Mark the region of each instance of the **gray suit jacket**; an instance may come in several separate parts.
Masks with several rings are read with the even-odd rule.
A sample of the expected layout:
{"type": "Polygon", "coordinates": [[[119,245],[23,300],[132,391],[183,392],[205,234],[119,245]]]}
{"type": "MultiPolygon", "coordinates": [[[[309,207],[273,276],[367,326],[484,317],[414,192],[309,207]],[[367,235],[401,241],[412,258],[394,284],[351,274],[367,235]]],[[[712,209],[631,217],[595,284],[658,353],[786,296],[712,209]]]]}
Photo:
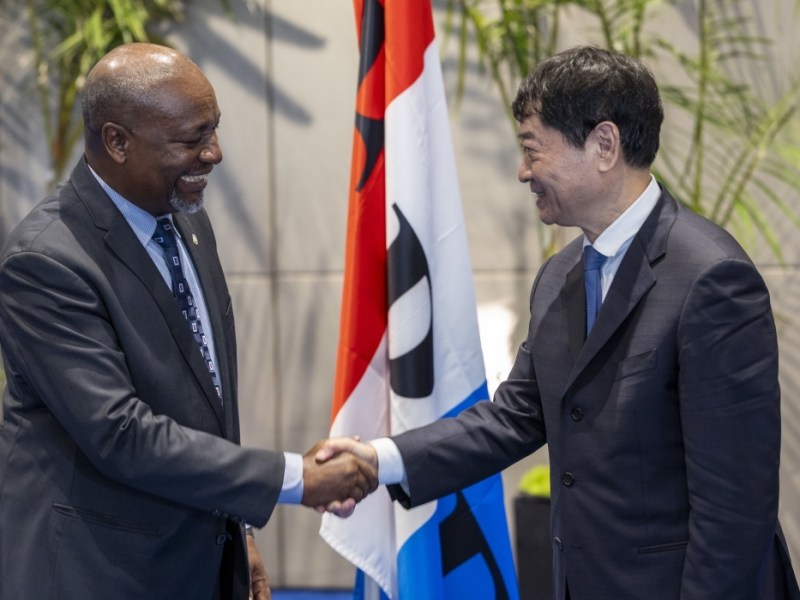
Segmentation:
{"type": "Polygon", "coordinates": [[[573,600],[675,599],[724,600],[784,597],[783,586],[798,592],[777,522],[780,419],[777,342],[768,292],[760,275],[739,245],[722,229],[680,206],[665,192],[624,257],[589,337],[585,339],[585,311],[580,238],[542,266],[532,288],[529,336],[520,348],[511,372],[491,402],[482,402],[457,417],[395,437],[407,470],[410,498],[396,486],[389,491],[407,505],[417,505],[472,483],[502,469],[548,443],[551,468],[555,598],[564,599],[567,582],[573,600]]]}
{"type": "Polygon", "coordinates": [[[81,160],[66,184],[42,202],[12,232],[0,257],[0,338],[8,383],[4,398],[5,421],[0,429],[0,598],[153,599],[210,598],[222,571],[226,597],[247,597],[247,568],[241,522],[264,525],[273,509],[283,482],[283,454],[240,447],[237,401],[236,346],[231,301],[217,254],[215,238],[205,212],[174,217],[187,245],[207,299],[223,388],[224,406],[218,400],[198,348],[171,292],[130,228],[81,160]]]}

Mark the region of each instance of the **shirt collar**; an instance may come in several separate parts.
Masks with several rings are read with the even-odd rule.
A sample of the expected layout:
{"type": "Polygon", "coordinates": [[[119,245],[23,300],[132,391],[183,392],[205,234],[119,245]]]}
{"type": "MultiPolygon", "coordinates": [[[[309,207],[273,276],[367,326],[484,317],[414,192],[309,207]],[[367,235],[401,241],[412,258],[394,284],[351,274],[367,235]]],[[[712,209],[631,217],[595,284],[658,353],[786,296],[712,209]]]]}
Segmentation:
{"type": "MultiPolygon", "coordinates": [[[[622,248],[627,248],[627,244],[637,233],[655,206],[661,194],[661,190],[655,178],[651,175],[650,183],[636,201],[630,206],[610,225],[600,234],[593,244],[594,248],[607,257],[611,257],[617,254],[622,248]]],[[[584,246],[589,245],[588,239],[584,236],[584,246]]]]}
{"type": "MultiPolygon", "coordinates": [[[[107,184],[87,163],[88,168],[99,184],[122,214],[125,219],[142,245],[146,247],[155,232],[156,224],[156,219],[153,215],[126,199],[107,184]]],[[[172,215],[168,215],[170,219],[172,215]]]]}

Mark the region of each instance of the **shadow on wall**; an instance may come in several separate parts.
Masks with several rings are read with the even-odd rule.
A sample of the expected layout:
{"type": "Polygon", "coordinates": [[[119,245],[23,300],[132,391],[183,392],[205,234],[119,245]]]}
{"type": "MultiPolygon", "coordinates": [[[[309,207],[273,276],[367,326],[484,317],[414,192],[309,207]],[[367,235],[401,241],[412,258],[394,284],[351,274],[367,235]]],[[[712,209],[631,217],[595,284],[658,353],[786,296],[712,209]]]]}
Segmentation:
{"type": "Polygon", "coordinates": [[[200,64],[213,64],[223,72],[237,74],[237,84],[255,98],[265,98],[268,104],[279,116],[299,124],[312,125],[312,115],[303,105],[302,100],[293,98],[260,69],[258,63],[263,57],[254,58],[251,54],[243,52],[234,45],[232,40],[223,36],[211,26],[215,20],[232,18],[236,27],[258,33],[267,31],[268,43],[282,42],[314,50],[325,50],[326,40],[299,25],[278,16],[256,3],[235,3],[231,8],[234,14],[228,17],[217,3],[199,2],[187,7],[187,21],[164,28],[161,34],[168,38],[170,34],[178,30],[185,32],[190,28],[192,33],[184,38],[186,43],[185,52],[200,64]]]}

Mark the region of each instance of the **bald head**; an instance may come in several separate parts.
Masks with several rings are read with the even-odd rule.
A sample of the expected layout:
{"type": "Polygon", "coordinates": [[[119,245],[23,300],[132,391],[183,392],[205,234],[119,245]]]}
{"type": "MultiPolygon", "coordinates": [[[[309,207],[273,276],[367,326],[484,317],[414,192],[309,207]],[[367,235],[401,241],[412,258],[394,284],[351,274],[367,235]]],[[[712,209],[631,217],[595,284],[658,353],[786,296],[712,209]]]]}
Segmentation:
{"type": "Polygon", "coordinates": [[[201,208],[208,176],[215,165],[223,159],[216,131],[221,117],[213,88],[198,66],[178,51],[158,45],[137,43],[120,46],[103,57],[89,73],[83,92],[82,108],[84,120],[85,160],[103,181],[127,200],[155,215],[177,210],[195,211],[201,208]]]}
{"type": "Polygon", "coordinates": [[[145,115],[158,105],[160,90],[164,89],[165,84],[191,76],[199,75],[205,79],[200,70],[189,58],[176,50],[158,45],[146,43],[134,43],[120,46],[110,51],[91,70],[82,91],[82,112],[87,140],[93,136],[98,136],[104,123],[115,122],[129,125],[141,115],[145,115]]]}

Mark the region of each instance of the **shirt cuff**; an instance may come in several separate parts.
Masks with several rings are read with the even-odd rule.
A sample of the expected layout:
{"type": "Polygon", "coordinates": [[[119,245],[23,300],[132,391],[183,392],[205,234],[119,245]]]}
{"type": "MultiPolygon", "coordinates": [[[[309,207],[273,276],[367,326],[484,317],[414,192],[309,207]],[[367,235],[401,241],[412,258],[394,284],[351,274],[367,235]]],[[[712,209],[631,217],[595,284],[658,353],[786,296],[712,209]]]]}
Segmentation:
{"type": "Polygon", "coordinates": [[[378,438],[368,442],[376,451],[378,458],[378,479],[380,485],[406,484],[406,473],[401,454],[395,443],[388,437],[386,438],[378,438]]]}
{"type": "Polygon", "coordinates": [[[282,488],[278,498],[278,503],[289,504],[300,504],[303,496],[303,459],[302,455],[295,453],[285,452],[285,470],[282,488]]]}

